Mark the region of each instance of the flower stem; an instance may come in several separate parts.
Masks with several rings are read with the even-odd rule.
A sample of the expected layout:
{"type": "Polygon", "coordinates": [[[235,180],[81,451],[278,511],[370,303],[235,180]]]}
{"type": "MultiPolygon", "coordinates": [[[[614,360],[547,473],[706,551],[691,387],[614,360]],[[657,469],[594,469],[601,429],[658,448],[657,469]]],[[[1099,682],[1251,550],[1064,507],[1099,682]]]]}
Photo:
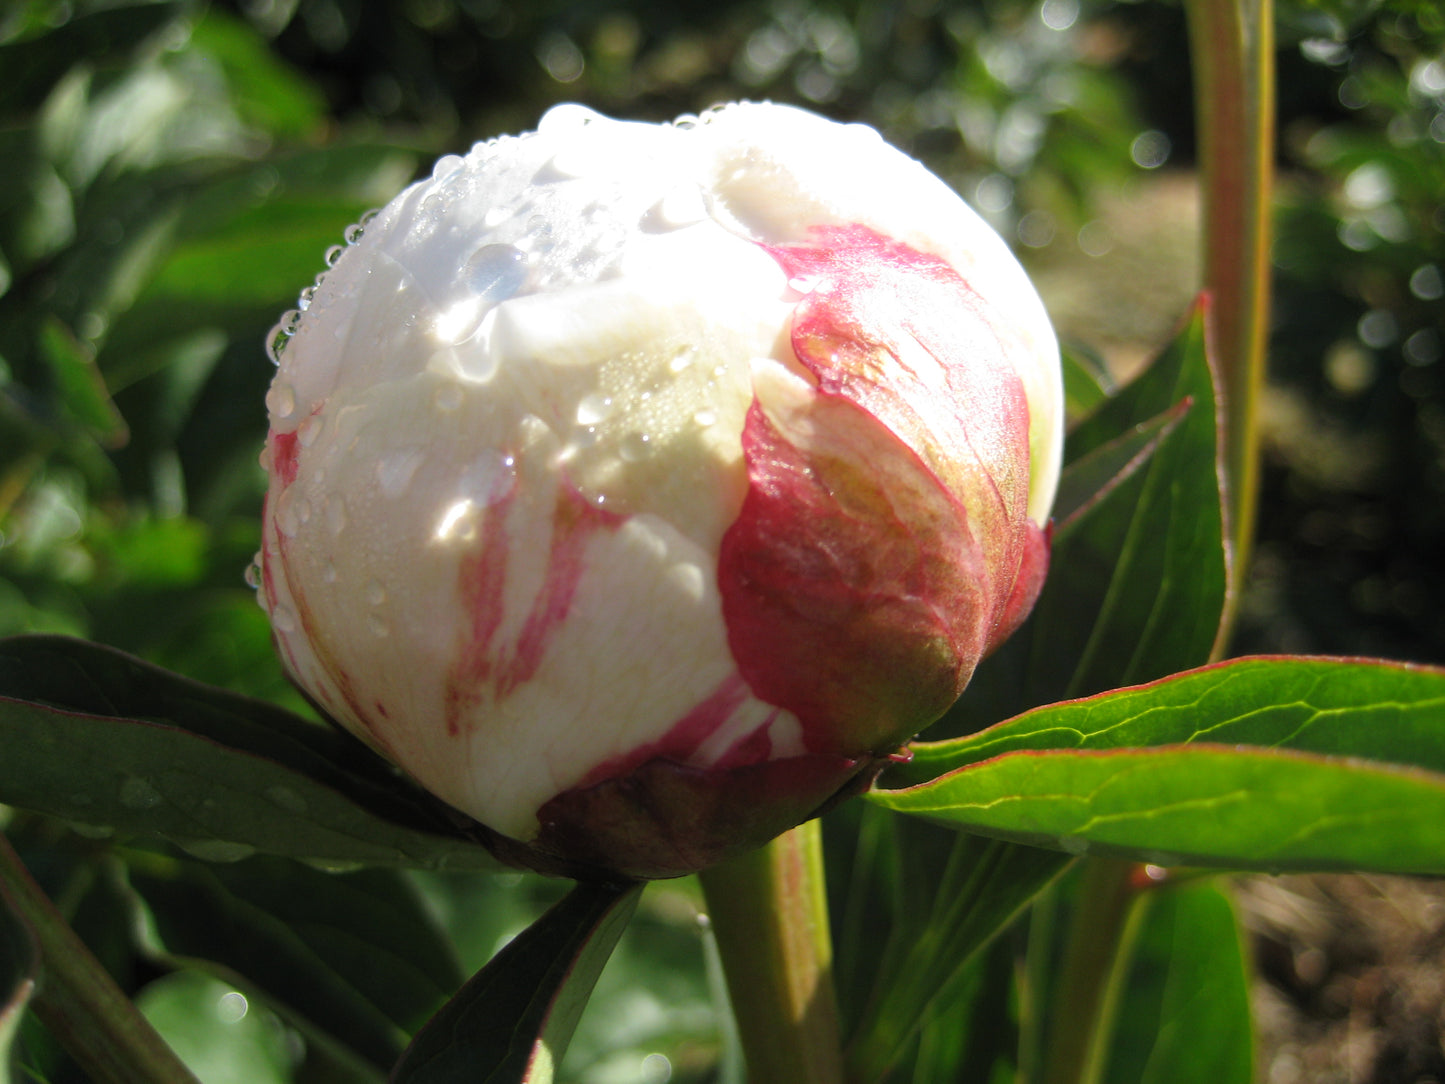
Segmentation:
{"type": "Polygon", "coordinates": [[[1048,1033],[1040,1084],[1096,1084],[1106,1066],[1116,1010],[1144,910],[1140,903],[1149,896],[1136,885],[1134,864],[1116,859],[1096,858],[1084,862],[1077,903],[1071,916],[1064,954],[1047,1024],[1048,1033]]]}
{"type": "Polygon", "coordinates": [[[839,1024],[831,970],[831,943],[824,883],[820,827],[816,820],[801,825],[762,848],[703,872],[700,877],[723,965],[747,1063],[749,1084],[840,1084],[843,1078],[839,1024]]]}
{"type": "Polygon", "coordinates": [[[1234,592],[1245,569],[1253,535],[1259,484],[1258,404],[1265,371],[1269,302],[1269,248],[1275,126],[1275,76],[1272,0],[1186,0],[1198,135],[1197,156],[1202,174],[1205,247],[1204,285],[1213,300],[1208,320],[1224,390],[1227,476],[1229,480],[1234,592]]]}
{"type": "Polygon", "coordinates": [[[42,973],[33,1006],[41,1021],[97,1084],[198,1084],[194,1077],[79,938],[32,877],[4,835],[0,833],[0,895],[31,930],[40,950],[42,973]]]}

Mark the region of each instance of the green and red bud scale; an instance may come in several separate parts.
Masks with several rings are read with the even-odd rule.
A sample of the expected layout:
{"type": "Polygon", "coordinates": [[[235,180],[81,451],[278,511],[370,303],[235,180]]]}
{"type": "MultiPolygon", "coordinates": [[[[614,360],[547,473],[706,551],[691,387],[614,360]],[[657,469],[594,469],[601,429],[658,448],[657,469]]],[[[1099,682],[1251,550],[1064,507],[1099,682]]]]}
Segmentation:
{"type": "Polygon", "coordinates": [[[615,122],[576,105],[553,108],[532,134],[480,144],[465,157],[449,157],[365,224],[274,335],[260,593],[289,675],[327,713],[490,833],[499,853],[542,869],[652,877],[687,873],[764,842],[854,789],[960,694],[980,660],[1027,616],[1047,568],[1046,520],[1058,474],[1063,412],[1057,346],[1039,299],[1002,241],[939,180],[862,125],[841,125],[790,107],[739,103],[667,125],[615,122]]]}

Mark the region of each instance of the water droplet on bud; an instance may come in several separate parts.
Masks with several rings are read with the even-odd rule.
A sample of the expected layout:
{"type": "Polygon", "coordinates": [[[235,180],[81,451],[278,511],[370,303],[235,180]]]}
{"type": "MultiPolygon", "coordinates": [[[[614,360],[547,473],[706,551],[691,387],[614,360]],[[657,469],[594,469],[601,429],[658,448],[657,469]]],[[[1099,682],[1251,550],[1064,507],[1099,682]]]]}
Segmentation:
{"type": "Polygon", "coordinates": [[[445,155],[437,160],[433,167],[432,174],[433,179],[440,180],[444,179],[464,165],[464,159],[456,155],[445,155]]]}
{"type": "Polygon", "coordinates": [[[298,442],[304,448],[308,448],[315,444],[324,427],[324,419],[319,415],[312,414],[302,421],[297,431],[298,442]]]}
{"type": "Polygon", "coordinates": [[[376,477],[383,493],[390,498],[398,496],[405,490],[422,461],[423,455],[421,449],[413,448],[389,456],[379,461],[376,467],[376,477]]]}
{"type": "Polygon", "coordinates": [[[378,606],[382,604],[386,601],[387,595],[385,588],[379,581],[374,580],[369,582],[366,588],[366,599],[369,604],[373,606],[378,606]]]}
{"type": "Polygon", "coordinates": [[[276,420],[283,420],[288,418],[295,412],[296,404],[294,391],[289,383],[278,379],[271,386],[266,393],[265,402],[267,408],[276,420]]]}
{"type": "Polygon", "coordinates": [[[528,273],[526,254],[516,247],[508,244],[488,244],[476,250],[463,269],[463,276],[468,286],[482,301],[494,304],[514,296],[524,284],[528,273]]]}
{"type": "Polygon", "coordinates": [[[262,581],[262,571],[260,563],[261,554],[258,552],[246,569],[244,575],[245,583],[253,590],[258,590],[262,581]]]}
{"type": "Polygon", "coordinates": [[[387,624],[375,615],[369,615],[367,619],[367,626],[370,632],[378,638],[389,636],[389,628],[387,624]]]}
{"type": "Polygon", "coordinates": [[[632,433],[623,439],[619,449],[619,456],[626,462],[636,462],[646,458],[651,451],[651,436],[644,433],[632,433]]]}
{"type": "Polygon", "coordinates": [[[348,517],[344,500],[339,494],[328,494],[325,499],[325,514],[328,527],[333,535],[339,535],[346,526],[348,517]]]}
{"type": "Polygon", "coordinates": [[[706,428],[712,426],[718,421],[718,416],[715,410],[704,408],[694,413],[693,420],[696,425],[702,428],[706,428]]]}
{"type": "Polygon", "coordinates": [[[334,267],[339,258],[345,250],[344,245],[333,245],[326,250],[323,259],[324,264],[328,268],[334,267]]]}
{"type": "Polygon", "coordinates": [[[440,411],[449,413],[459,408],[463,401],[463,392],[461,386],[454,381],[449,381],[440,387],[435,392],[433,401],[436,408],[440,411]]]}
{"type": "Polygon", "coordinates": [[[278,605],[272,611],[270,616],[274,628],[283,633],[294,632],[297,626],[294,612],[288,606],[278,605]]]}
{"type": "Polygon", "coordinates": [[[578,401],[575,418],[578,425],[590,427],[594,426],[609,416],[612,411],[613,400],[598,393],[590,393],[578,401]]]}

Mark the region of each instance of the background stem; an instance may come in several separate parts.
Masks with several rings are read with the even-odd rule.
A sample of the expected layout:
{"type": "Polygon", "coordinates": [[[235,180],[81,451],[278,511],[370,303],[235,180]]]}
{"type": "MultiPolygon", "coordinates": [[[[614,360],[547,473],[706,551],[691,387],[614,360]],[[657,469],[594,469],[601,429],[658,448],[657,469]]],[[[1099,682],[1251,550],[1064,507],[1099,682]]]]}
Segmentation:
{"type": "Polygon", "coordinates": [[[31,876],[5,836],[0,833],[0,894],[32,931],[40,951],[42,974],[32,1006],[42,1022],[77,1062],[98,1084],[199,1084],[194,1077],[79,938],[31,876]]]}
{"type": "Polygon", "coordinates": [[[788,832],[763,848],[703,872],[700,877],[724,969],[747,1063],[749,1084],[840,1084],[843,1076],[839,1024],[831,971],[832,959],[819,824],[815,819],[788,832]]]}
{"type": "Polygon", "coordinates": [[[1106,1064],[1120,990],[1129,965],[1142,911],[1140,901],[1148,897],[1134,885],[1135,864],[1115,859],[1097,858],[1084,862],[1077,901],[1071,917],[1060,973],[1047,1019],[1047,1040],[1043,1061],[1042,1084],[1096,1084],[1106,1064]]]}
{"type": "Polygon", "coordinates": [[[1229,482],[1234,598],[1246,566],[1253,537],[1259,481],[1258,403],[1263,384],[1268,333],[1270,220],[1275,132],[1275,74],[1272,0],[1186,0],[1197,125],[1197,154],[1203,187],[1204,285],[1213,300],[1207,321],[1223,385],[1225,409],[1226,470],[1229,482]]]}

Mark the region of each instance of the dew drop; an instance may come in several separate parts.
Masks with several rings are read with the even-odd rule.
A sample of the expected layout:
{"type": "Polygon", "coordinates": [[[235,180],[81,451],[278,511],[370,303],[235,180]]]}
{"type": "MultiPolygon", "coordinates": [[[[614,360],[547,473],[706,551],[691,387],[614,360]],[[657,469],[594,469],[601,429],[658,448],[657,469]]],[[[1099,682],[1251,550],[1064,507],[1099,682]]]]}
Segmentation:
{"type": "Polygon", "coordinates": [[[329,529],[333,536],[341,535],[347,524],[348,516],[344,499],[338,494],[328,494],[324,500],[325,518],[329,529]]]}
{"type": "Polygon", "coordinates": [[[275,785],[266,789],[265,794],[266,798],[277,806],[290,812],[299,814],[307,812],[307,804],[304,798],[288,787],[280,785],[275,785]]]}
{"type": "Polygon", "coordinates": [[[298,427],[297,434],[299,444],[304,448],[313,446],[321,434],[324,427],[324,419],[319,415],[314,414],[307,417],[298,427]]]}
{"type": "Polygon", "coordinates": [[[259,552],[246,569],[244,575],[245,583],[253,590],[258,590],[262,581],[262,571],[260,563],[260,556],[259,552]]]}
{"type": "Polygon", "coordinates": [[[326,250],[323,259],[324,264],[328,268],[333,268],[345,250],[344,245],[333,245],[326,250]]]}
{"type": "Polygon", "coordinates": [[[449,381],[437,389],[434,395],[433,401],[436,408],[440,411],[448,413],[455,411],[463,404],[463,392],[460,384],[454,381],[449,381]]]}
{"type": "Polygon", "coordinates": [[[300,293],[298,300],[298,311],[304,312],[309,309],[313,301],[318,287],[315,284],[304,288],[300,293]]]}
{"type": "Polygon", "coordinates": [[[693,416],[693,420],[696,425],[701,428],[707,428],[717,423],[718,416],[715,410],[704,408],[695,412],[693,416]]]}
{"type": "Polygon", "coordinates": [[[298,507],[298,499],[295,495],[294,489],[288,489],[281,495],[277,506],[276,523],[283,534],[288,537],[293,537],[299,532],[301,523],[298,507]]]}
{"type": "Polygon", "coordinates": [[[387,593],[384,586],[378,580],[371,580],[366,587],[366,598],[368,603],[373,606],[378,606],[384,603],[387,597],[387,593]]]}
{"type": "Polygon", "coordinates": [[[647,457],[651,450],[651,436],[644,433],[632,433],[623,439],[619,449],[620,458],[627,462],[637,462],[647,457]]]}
{"type": "Polygon", "coordinates": [[[504,204],[494,204],[487,209],[483,216],[482,223],[484,229],[492,230],[512,217],[512,210],[504,204]]]}
{"type": "Polygon", "coordinates": [[[376,465],[376,476],[383,494],[389,497],[398,497],[404,492],[422,461],[423,454],[420,449],[412,448],[383,458],[376,465]]]}
{"type": "Polygon", "coordinates": [[[273,417],[279,420],[287,419],[295,412],[296,402],[294,390],[288,382],[277,379],[268,390],[265,397],[265,404],[273,417]]]}
{"type": "Polygon", "coordinates": [[[348,227],[344,233],[344,240],[347,245],[354,245],[361,240],[365,231],[364,225],[359,222],[348,227]]]}
{"type": "Polygon", "coordinates": [[[319,858],[301,858],[301,862],[310,867],[324,873],[338,874],[356,872],[366,868],[364,863],[360,861],[319,858]]]}
{"type": "Polygon", "coordinates": [[[266,354],[273,364],[278,365],[291,337],[284,324],[279,323],[269,332],[266,342],[266,354]]]}
{"type": "Polygon", "coordinates": [[[229,863],[243,860],[255,854],[255,848],[248,844],[228,840],[211,839],[207,840],[176,840],[177,845],[184,851],[194,857],[204,861],[229,863]]]}
{"type": "Polygon", "coordinates": [[[669,371],[675,375],[688,369],[693,363],[696,357],[695,351],[690,347],[683,347],[669,362],[669,371]]]}
{"type": "Polygon", "coordinates": [[[485,302],[496,303],[516,295],[525,282],[528,270],[525,253],[511,244],[489,244],[475,250],[463,270],[463,277],[469,288],[485,302]]]}
{"type": "Polygon", "coordinates": [[[275,629],[283,633],[295,632],[296,627],[296,620],[294,612],[288,607],[284,605],[277,605],[271,612],[272,623],[275,629]]]}
{"type": "Polygon", "coordinates": [[[444,155],[435,162],[432,172],[432,178],[439,180],[444,179],[453,173],[464,165],[464,159],[456,155],[444,155]]]}
{"type": "Polygon", "coordinates": [[[700,192],[695,185],[681,185],[668,192],[655,206],[652,213],[659,225],[668,228],[679,228],[693,224],[707,217],[707,210],[700,192]]]}
{"type": "Polygon", "coordinates": [[[575,417],[578,425],[591,427],[596,425],[608,417],[612,411],[613,401],[610,397],[604,396],[599,393],[592,393],[583,397],[578,403],[575,417]]]}
{"type": "Polygon", "coordinates": [[[138,776],[127,775],[122,782],[119,793],[120,805],[133,810],[146,810],[154,808],[164,801],[163,795],[150,781],[138,776]]]}
{"type": "Polygon", "coordinates": [[[368,630],[376,637],[383,638],[389,635],[389,627],[383,620],[373,614],[368,616],[367,621],[368,630]]]}
{"type": "Polygon", "coordinates": [[[600,114],[585,106],[575,103],[562,103],[547,110],[540,119],[537,128],[539,134],[556,134],[585,127],[602,118],[600,114]]]}

